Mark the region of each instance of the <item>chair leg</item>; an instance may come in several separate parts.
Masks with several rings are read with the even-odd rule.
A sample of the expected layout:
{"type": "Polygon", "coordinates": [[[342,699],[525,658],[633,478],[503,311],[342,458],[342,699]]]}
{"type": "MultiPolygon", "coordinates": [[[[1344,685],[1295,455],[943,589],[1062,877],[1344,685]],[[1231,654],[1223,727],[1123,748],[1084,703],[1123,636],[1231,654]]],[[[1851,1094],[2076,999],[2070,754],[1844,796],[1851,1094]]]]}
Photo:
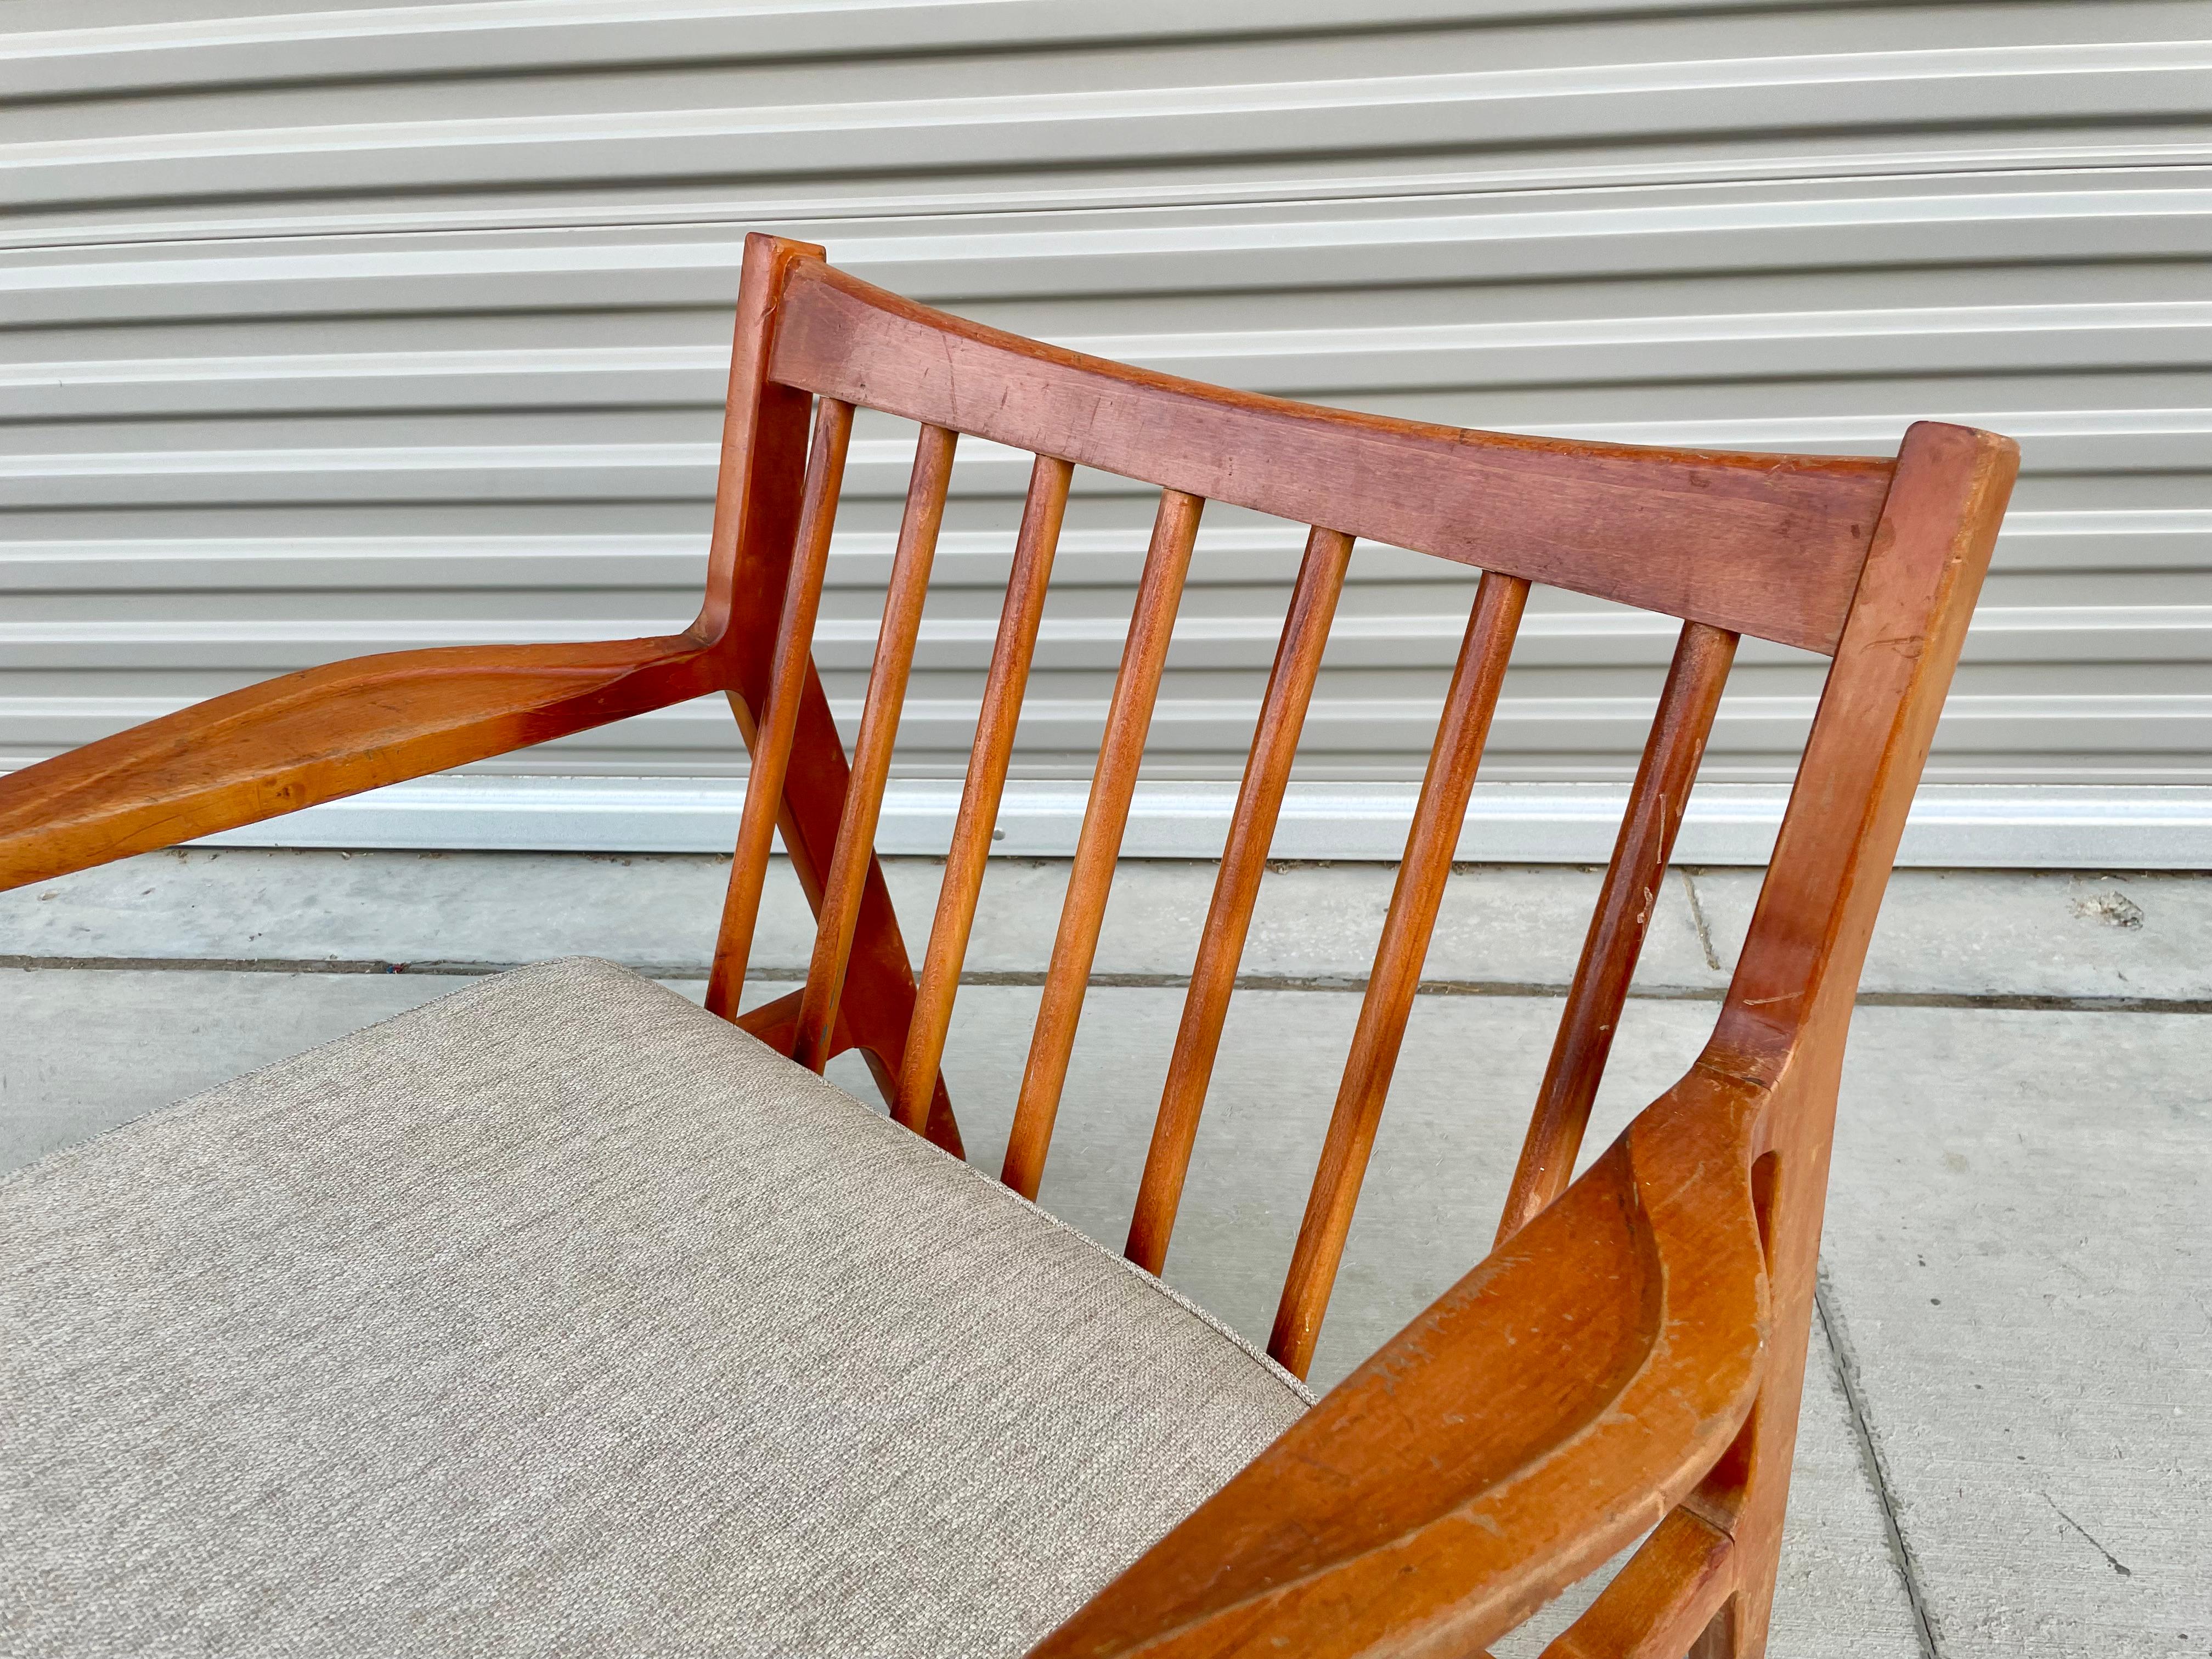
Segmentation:
{"type": "Polygon", "coordinates": [[[1765,1377],[1758,1400],[1737,1442],[1699,1488],[1700,1508],[1717,1519],[1724,1516],[1735,1545],[1736,1589],[1691,1650],[1693,1659],[1764,1659],[1776,1587],[1814,1304],[1819,1243],[1827,1183],[1835,1091],[1832,1079],[1799,1092],[1796,1113],[1778,1126],[1779,1147],[1761,1158],[1753,1171],[1753,1196],[1769,1265],[1769,1333],[1765,1377]]]}
{"type": "Polygon", "coordinates": [[[1768,1379],[1735,1443],[1685,1506],[1724,1528],[1732,1539],[1733,1590],[1687,1651],[1686,1659],[1761,1659],[1765,1653],[1779,1561],[1803,1370],[1804,1341],[1777,1329],[1771,1339],[1768,1379]]]}
{"type": "MultiPolygon", "coordinates": [[[[1809,1322],[1794,1309],[1789,1319],[1778,1318],[1772,1339],[1774,1362],[1751,1421],[1750,1471],[1735,1531],[1738,1566],[1737,1589],[1693,1651],[1702,1659],[1759,1659],[1765,1654],[1777,1581],[1802,1394],[1809,1322]]],[[[1802,1300],[1809,1312],[1810,1294],[1802,1300]]]]}
{"type": "Polygon", "coordinates": [[[1754,1410],[1748,1459],[1753,1469],[1734,1527],[1736,1587],[1689,1651],[1688,1659],[1761,1659],[1765,1653],[1778,1568],[1796,1425],[1796,1382],[1777,1376],[1754,1410]],[[1779,1393],[1789,1395],[1785,1417],[1779,1393]]]}

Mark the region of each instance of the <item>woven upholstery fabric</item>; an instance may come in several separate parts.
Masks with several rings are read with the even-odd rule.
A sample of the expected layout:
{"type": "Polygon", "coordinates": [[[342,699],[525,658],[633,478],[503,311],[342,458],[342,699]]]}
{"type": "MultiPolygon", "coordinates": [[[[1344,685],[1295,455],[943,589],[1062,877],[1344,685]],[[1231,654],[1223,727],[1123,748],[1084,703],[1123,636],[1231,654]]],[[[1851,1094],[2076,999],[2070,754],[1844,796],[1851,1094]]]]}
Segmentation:
{"type": "Polygon", "coordinates": [[[510,972],[120,1128],[0,1183],[0,1652],[62,1659],[95,1655],[983,1656],[1022,1652],[1280,1433],[1310,1398],[1291,1378],[1147,1276],[719,1019],[623,969],[580,958],[510,972]]]}

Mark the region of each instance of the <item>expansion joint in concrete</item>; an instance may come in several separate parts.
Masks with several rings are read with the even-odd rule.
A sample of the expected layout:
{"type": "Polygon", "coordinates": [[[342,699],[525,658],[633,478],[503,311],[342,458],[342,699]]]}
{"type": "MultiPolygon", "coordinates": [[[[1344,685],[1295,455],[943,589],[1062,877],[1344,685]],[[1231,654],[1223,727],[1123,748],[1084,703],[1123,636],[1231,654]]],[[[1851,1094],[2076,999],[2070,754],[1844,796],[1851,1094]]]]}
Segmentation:
{"type": "MultiPolygon", "coordinates": [[[[520,960],[143,957],[0,954],[0,969],[325,975],[488,975],[528,965],[520,960]]],[[[1916,991],[1860,992],[1858,1006],[2091,1013],[2212,1014],[2212,999],[1916,991]]],[[[1569,988],[1559,981],[1437,978],[1420,981],[1416,994],[1430,997],[1562,998],[1569,988]]],[[[1368,981],[1363,973],[1243,974],[1234,982],[1238,990],[1363,994],[1368,981]]],[[[1097,971],[1086,981],[1095,989],[1187,989],[1190,977],[1178,973],[1097,971]]],[[[1718,1003],[1726,994],[1719,986],[1647,985],[1632,987],[1631,1000],[1718,1003]]],[[[1036,988],[1048,979],[1041,969],[975,969],[961,975],[963,987],[1036,988]]],[[[705,980],[710,969],[705,962],[632,961],[623,964],[647,977],[666,981],[705,980]]],[[[757,964],[747,972],[748,981],[788,984],[805,979],[805,964],[757,964]]]]}
{"type": "Polygon", "coordinates": [[[1692,872],[1682,867],[1679,872],[1700,947],[1708,969],[1717,973],[1723,971],[1723,965],[1717,952],[1709,923],[1692,872]]]}
{"type": "Polygon", "coordinates": [[[1942,1659],[1926,1599],[1921,1570],[1898,1516],[1894,1488],[1880,1443],[1872,1426],[1856,1352],[1837,1305],[1837,1298],[1824,1263],[1816,1272],[1815,1308],[1834,1356],[1863,1471],[1875,1494],[1883,1520],[1886,1539],[1910,1606],[1923,1659],[1942,1659]]]}

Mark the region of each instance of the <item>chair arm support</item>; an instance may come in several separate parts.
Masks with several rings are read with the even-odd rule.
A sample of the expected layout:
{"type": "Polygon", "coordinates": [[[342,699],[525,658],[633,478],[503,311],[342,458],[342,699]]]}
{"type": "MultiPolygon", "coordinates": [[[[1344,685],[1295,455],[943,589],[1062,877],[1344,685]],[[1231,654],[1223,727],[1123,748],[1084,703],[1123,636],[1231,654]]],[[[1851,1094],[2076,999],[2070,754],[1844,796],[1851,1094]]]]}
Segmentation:
{"type": "Polygon", "coordinates": [[[1036,1659],[1170,1655],[1467,1655],[1504,1633],[1657,1522],[1725,1452],[1755,1398],[1765,1352],[1768,1288],[1750,1181],[1763,1091],[1700,1066],[1651,1107],[1571,1188],[1401,1333],[1230,1483],[1035,1650],[1036,1659]]]}
{"type": "Polygon", "coordinates": [[[363,657],[295,673],[211,699],[0,778],[0,891],[276,816],[317,803],[504,753],[722,688],[722,664],[702,639],[688,635],[605,643],[449,647],[363,657]]]}

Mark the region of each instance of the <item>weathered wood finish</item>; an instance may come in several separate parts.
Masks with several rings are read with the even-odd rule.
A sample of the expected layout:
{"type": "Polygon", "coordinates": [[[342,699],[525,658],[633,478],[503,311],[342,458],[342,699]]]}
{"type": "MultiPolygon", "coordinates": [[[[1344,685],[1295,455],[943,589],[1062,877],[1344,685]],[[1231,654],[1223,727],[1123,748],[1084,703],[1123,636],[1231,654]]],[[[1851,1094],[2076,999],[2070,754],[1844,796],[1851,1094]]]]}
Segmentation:
{"type": "Polygon", "coordinates": [[[1125,1656],[1461,1654],[1483,1646],[1662,1519],[1727,1446],[1756,1393],[1764,1350],[1765,1285],[1745,1176],[1759,1123],[1759,1091],[1741,1081],[1698,1072],[1657,1103],[1555,1204],[1409,1325],[1249,1466],[1034,1651],[1042,1659],[1125,1656]]]}
{"type": "Polygon", "coordinates": [[[1687,1653],[1720,1610],[1730,1590],[1734,1543],[1729,1533],[1684,1506],[1672,1510],[1585,1612],[1544,1650],[1542,1659],[1677,1659],[1687,1653]]]}
{"type": "Polygon", "coordinates": [[[0,778],[0,889],[10,888],[267,818],[371,788],[493,757],[706,694],[717,687],[717,666],[708,642],[689,635],[600,644],[447,647],[371,656],[298,672],[217,697],[0,778]]]}
{"type": "Polygon", "coordinates": [[[1107,718],[1106,727],[1021,1085],[1001,1179],[1025,1198],[1036,1198],[1046,1158],[1162,673],[1204,503],[1198,498],[1171,489],[1163,494],[1107,718]]]}
{"type": "Polygon", "coordinates": [[[1895,461],[1662,452],[1460,432],[1231,393],[1081,357],[933,313],[830,270],[812,246],[757,235],[747,241],[705,603],[691,629],[661,640],[405,653],[334,665],[229,695],[0,779],[0,886],[21,884],[720,690],[754,757],[708,1006],[736,1015],[774,833],[820,921],[807,986],[737,1018],[743,1028],[811,1065],[857,1048],[902,1122],[961,1151],[939,1068],[1074,464],[1092,465],[1164,489],[1007,1152],[1006,1180],[1033,1195],[1041,1176],[1201,506],[1212,497],[1316,525],[1285,623],[1179,1031],[1127,1248],[1143,1266],[1163,1261],[1266,854],[1355,535],[1484,568],[1279,1313],[1272,1350],[1295,1370],[1310,1362],[1517,623],[1534,580],[1681,616],[1684,628],[1492,1255],[1036,1650],[1045,1656],[1473,1655],[1646,1531],[1627,1567],[1548,1651],[1554,1659],[1756,1659],[1764,1652],[1794,1443],[1842,1048],[1868,938],[2017,464],[2008,441],[1956,426],[1915,425],[1895,461]],[[1739,633],[1835,656],[1773,860],[1713,1037],[1688,1074],[1571,1182],[1587,1115],[1739,633]],[[1019,445],[1038,456],[920,992],[872,848],[957,433],[1019,445]],[[810,652],[847,441],[859,404],[925,423],[859,739],[849,764],[810,652]]]}
{"type": "Polygon", "coordinates": [[[1682,630],[1569,994],[1498,1231],[1501,1243],[1561,1193],[1571,1180],[1581,1142],[1735,650],[1736,635],[1692,622],[1682,630]]]}

